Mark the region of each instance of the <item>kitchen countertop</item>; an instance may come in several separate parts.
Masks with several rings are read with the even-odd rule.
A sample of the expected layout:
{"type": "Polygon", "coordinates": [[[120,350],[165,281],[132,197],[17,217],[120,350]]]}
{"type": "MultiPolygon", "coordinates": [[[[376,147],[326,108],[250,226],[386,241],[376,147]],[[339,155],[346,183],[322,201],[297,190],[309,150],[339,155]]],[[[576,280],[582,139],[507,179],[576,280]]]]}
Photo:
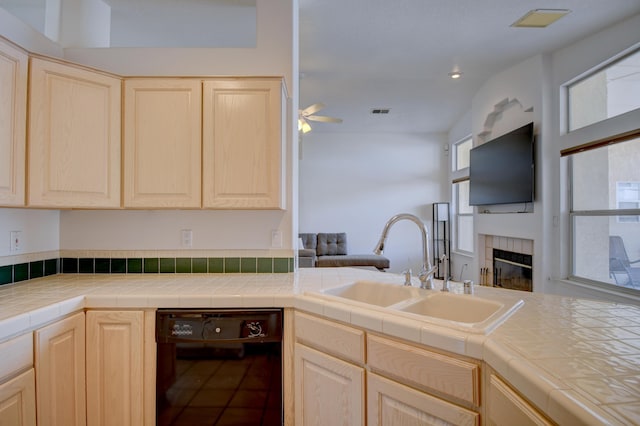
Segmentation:
{"type": "MultiPolygon", "coordinates": [[[[239,307],[292,307],[364,328],[485,361],[558,424],[640,424],[640,314],[640,308],[635,306],[489,288],[476,286],[475,297],[522,299],[525,303],[503,323],[488,335],[467,332],[359,306],[310,296],[306,293],[347,284],[361,279],[401,284],[404,278],[399,275],[352,268],[310,268],[287,274],[225,274],[57,275],[0,287],[0,341],[35,329],[68,314],[84,308],[239,307]]],[[[461,292],[461,285],[452,282],[452,292],[461,292]]]]}

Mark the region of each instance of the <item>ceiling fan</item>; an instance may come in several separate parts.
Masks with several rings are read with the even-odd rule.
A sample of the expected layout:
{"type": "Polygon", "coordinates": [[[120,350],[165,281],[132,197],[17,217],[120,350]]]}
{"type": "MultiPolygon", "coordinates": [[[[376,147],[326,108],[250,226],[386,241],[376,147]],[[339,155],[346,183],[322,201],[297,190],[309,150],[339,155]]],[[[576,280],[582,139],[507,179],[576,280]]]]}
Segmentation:
{"type": "Polygon", "coordinates": [[[322,103],[316,103],[311,105],[304,109],[299,110],[298,125],[298,129],[303,133],[307,133],[312,130],[309,121],[325,122],[332,123],[340,123],[344,120],[337,118],[332,117],[317,115],[314,114],[319,111],[326,106],[322,103]]]}

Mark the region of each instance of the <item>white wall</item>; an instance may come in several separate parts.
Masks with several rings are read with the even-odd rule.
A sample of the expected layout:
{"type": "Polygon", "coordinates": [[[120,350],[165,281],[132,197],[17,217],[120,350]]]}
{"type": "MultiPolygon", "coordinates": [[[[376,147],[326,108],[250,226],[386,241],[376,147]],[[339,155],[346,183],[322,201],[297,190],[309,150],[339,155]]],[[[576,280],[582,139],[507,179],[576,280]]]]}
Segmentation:
{"type": "Polygon", "coordinates": [[[54,210],[22,209],[0,209],[0,257],[52,251],[57,251],[59,248],[59,212],[54,210]],[[21,231],[21,242],[19,251],[15,252],[10,252],[10,231],[21,231]]]}
{"type": "Polygon", "coordinates": [[[524,209],[523,204],[500,206],[488,206],[489,210],[496,214],[479,214],[477,207],[474,219],[474,231],[476,235],[476,255],[472,264],[474,280],[479,283],[479,260],[483,255],[484,240],[477,235],[492,235],[533,240],[534,253],[533,260],[533,291],[544,291],[544,286],[548,275],[543,248],[544,244],[543,219],[545,212],[545,201],[549,190],[543,178],[547,168],[544,158],[547,144],[552,143],[545,135],[542,120],[542,112],[545,107],[542,89],[545,78],[545,62],[543,56],[537,55],[497,74],[486,82],[473,98],[472,105],[472,128],[475,147],[484,139],[479,135],[488,130],[492,131],[483,141],[492,139],[529,122],[534,122],[534,128],[537,133],[536,146],[536,179],[535,200],[532,213],[515,213],[524,209]],[[487,122],[487,117],[496,110],[496,106],[505,100],[511,102],[512,106],[503,111],[494,122],[487,122]]]}
{"type": "Polygon", "coordinates": [[[25,23],[2,8],[0,8],[0,35],[12,41],[27,50],[33,53],[37,53],[50,56],[59,57],[63,57],[63,51],[61,47],[50,40],[41,33],[36,31],[25,23]]]}
{"type": "MultiPolygon", "coordinates": [[[[621,23],[550,54],[533,57],[502,71],[486,82],[473,99],[471,115],[474,140],[483,129],[485,120],[495,103],[505,98],[518,98],[526,108],[533,107],[533,111],[530,115],[538,131],[536,176],[536,201],[533,214],[476,215],[474,223],[476,234],[492,234],[534,239],[534,290],[578,297],[638,303],[638,298],[625,297],[567,281],[569,263],[567,206],[564,180],[566,176],[565,166],[560,159],[560,150],[565,148],[636,128],[640,119],[640,111],[625,114],[568,134],[564,122],[566,117],[562,85],[583,76],[595,67],[615,56],[624,53],[640,43],[640,14],[621,23]]],[[[454,142],[463,136],[467,117],[462,117],[449,133],[449,141],[454,142]]],[[[521,123],[508,123],[509,117],[502,117],[500,127],[492,138],[521,123]]],[[[478,279],[477,252],[474,257],[474,280],[478,279]]],[[[458,263],[454,270],[464,261],[464,257],[454,257],[458,263]]],[[[517,121],[525,117],[511,118],[517,121]]]]}
{"type": "MultiPolygon", "coordinates": [[[[413,213],[431,227],[431,203],[449,200],[447,174],[449,161],[444,149],[447,140],[445,134],[357,133],[316,133],[312,132],[303,136],[299,175],[300,232],[347,232],[348,252],[352,254],[370,254],[377,243],[384,225],[389,218],[398,213],[413,213]]],[[[421,236],[418,228],[413,222],[403,221],[397,223],[390,231],[384,254],[391,262],[390,272],[400,272],[410,266],[416,275],[422,265],[421,236]]]]}
{"type": "MultiPolygon", "coordinates": [[[[62,56],[71,61],[127,76],[138,75],[272,75],[285,77],[288,91],[287,110],[290,117],[286,130],[286,211],[163,211],[159,212],[121,211],[64,211],[29,222],[30,226],[42,223],[38,230],[47,229],[46,233],[34,236],[33,247],[50,246],[49,229],[60,235],[52,249],[108,250],[180,248],[178,234],[181,229],[193,229],[193,248],[271,250],[271,229],[281,230],[283,237],[282,248],[292,250],[297,239],[294,235],[297,200],[292,194],[297,178],[295,172],[297,148],[292,141],[296,124],[292,113],[297,110],[298,70],[297,59],[297,0],[257,0],[257,45],[255,49],[135,49],[62,49],[0,8],[0,33],[28,50],[53,56],[62,56]]],[[[0,241],[5,238],[4,229],[14,230],[23,224],[17,214],[0,210],[3,214],[0,241]]],[[[30,245],[25,247],[25,253],[31,252],[30,245]]],[[[9,237],[7,232],[6,239],[8,245],[9,237]]]]}
{"type": "Polygon", "coordinates": [[[69,210],[60,212],[60,249],[65,250],[181,250],[181,229],[191,229],[193,234],[192,249],[197,250],[259,250],[271,248],[271,231],[284,228],[288,221],[286,211],[201,211],[197,210],[139,211],[110,210],[94,211],[69,210]]]}
{"type": "MultiPolygon", "coordinates": [[[[107,246],[114,249],[140,247],[142,238],[149,238],[148,247],[155,245],[171,248],[180,243],[176,235],[185,227],[194,231],[194,249],[197,238],[204,248],[220,248],[271,249],[271,229],[277,229],[283,233],[283,248],[293,249],[293,219],[296,206],[291,195],[294,176],[292,130],[289,128],[287,134],[287,210],[283,212],[242,212],[230,211],[208,212],[154,212],[142,215],[136,211],[118,212],[63,212],[61,216],[62,249],[82,248],[102,250],[107,246]],[[94,239],[91,233],[84,233],[93,228],[114,229],[119,238],[94,239]],[[135,234],[121,234],[118,230],[123,228],[136,229],[135,234]],[[157,234],[160,229],[163,235],[157,234]]],[[[65,49],[65,57],[70,60],[126,76],[143,75],[149,76],[176,75],[275,75],[285,77],[290,99],[289,113],[297,110],[297,60],[294,60],[297,32],[294,22],[297,18],[297,1],[287,0],[257,0],[257,44],[255,49],[213,48],[123,48],[95,49],[87,48],[65,49]]],[[[289,120],[289,127],[296,124],[293,120],[289,120]]]]}

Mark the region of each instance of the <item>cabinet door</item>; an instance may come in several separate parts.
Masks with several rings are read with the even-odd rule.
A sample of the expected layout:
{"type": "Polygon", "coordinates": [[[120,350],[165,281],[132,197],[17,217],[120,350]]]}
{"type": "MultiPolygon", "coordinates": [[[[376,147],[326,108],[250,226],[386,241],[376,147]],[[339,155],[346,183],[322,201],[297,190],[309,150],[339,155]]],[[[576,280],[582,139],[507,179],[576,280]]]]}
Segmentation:
{"type": "Polygon", "coordinates": [[[114,208],[120,206],[121,83],[119,79],[103,74],[72,66],[35,58],[31,60],[29,131],[29,205],[40,207],[93,207],[114,208]]]}
{"type": "Polygon", "coordinates": [[[369,425],[393,425],[416,426],[435,425],[439,426],[450,425],[480,425],[479,414],[403,385],[372,373],[367,375],[367,415],[369,425]]]}
{"type": "Polygon", "coordinates": [[[36,426],[36,420],[34,370],[32,368],[24,373],[4,383],[0,384],[0,426],[36,426]]]}
{"type": "Polygon", "coordinates": [[[88,311],[86,314],[87,356],[87,425],[92,426],[106,426],[110,425],[127,426],[151,425],[156,422],[152,413],[154,408],[149,406],[150,401],[149,394],[155,396],[155,388],[153,379],[150,386],[145,366],[155,366],[155,356],[151,357],[147,356],[150,349],[145,338],[145,313],[141,311],[88,311]]]}
{"type": "Polygon", "coordinates": [[[28,55],[23,51],[0,39],[0,91],[2,95],[0,101],[0,205],[9,206],[25,206],[25,177],[26,121],[27,82],[28,55]]]}
{"type": "Polygon", "coordinates": [[[283,175],[283,116],[282,109],[283,101],[281,79],[235,79],[237,80],[204,81],[203,118],[203,205],[208,208],[235,209],[280,209],[284,208],[283,175]]]}
{"type": "Polygon", "coordinates": [[[65,426],[86,425],[85,374],[85,314],[81,312],[70,317],[35,331],[35,351],[36,387],[38,396],[37,407],[39,425],[65,426]]]}
{"type": "Polygon", "coordinates": [[[340,425],[351,426],[364,424],[364,369],[325,354],[297,343],[295,349],[295,425],[322,425],[333,426],[340,425]]]}
{"type": "Polygon", "coordinates": [[[487,384],[486,413],[486,419],[487,425],[506,426],[514,425],[525,426],[548,426],[552,424],[532,406],[515,392],[508,385],[495,375],[491,374],[487,384]]]}
{"type": "Polygon", "coordinates": [[[138,208],[201,208],[201,113],[202,85],[201,80],[181,79],[132,79],[124,82],[124,206],[138,208]]]}

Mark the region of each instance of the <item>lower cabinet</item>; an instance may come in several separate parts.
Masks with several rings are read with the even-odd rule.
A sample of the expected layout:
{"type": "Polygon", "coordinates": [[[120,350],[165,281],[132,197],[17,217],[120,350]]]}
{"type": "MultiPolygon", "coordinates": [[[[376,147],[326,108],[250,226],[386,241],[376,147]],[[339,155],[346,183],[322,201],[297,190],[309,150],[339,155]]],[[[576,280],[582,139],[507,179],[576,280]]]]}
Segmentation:
{"type": "Polygon", "coordinates": [[[36,411],[34,369],[32,368],[12,379],[0,384],[0,426],[36,426],[36,411]]]}
{"type": "Polygon", "coordinates": [[[83,311],[74,315],[42,328],[34,332],[37,404],[38,426],[86,426],[85,371],[85,316],[83,311]]]}
{"type": "Polygon", "coordinates": [[[547,426],[553,424],[533,406],[522,397],[505,382],[495,374],[489,372],[486,387],[486,424],[492,426],[509,426],[513,425],[524,426],[547,426]]]}
{"type": "Polygon", "coordinates": [[[431,425],[435,426],[454,425],[479,425],[479,414],[412,388],[390,380],[371,372],[367,377],[367,417],[369,425],[377,425],[390,426],[394,425],[413,426],[420,426],[431,425]]]}
{"type": "Polygon", "coordinates": [[[33,335],[29,333],[4,342],[0,343],[0,426],[36,426],[36,398],[33,362],[33,335]]]}
{"type": "Polygon", "coordinates": [[[154,337],[155,319],[153,311],[103,311],[91,310],[86,312],[86,355],[87,371],[86,384],[87,406],[87,426],[106,426],[111,425],[126,426],[155,425],[155,342],[154,337]]]}
{"type": "Polygon", "coordinates": [[[297,312],[295,318],[295,425],[302,425],[443,425],[480,426],[480,363],[472,359],[432,351],[423,346],[372,334],[358,328],[303,313],[297,312]]]}
{"type": "Polygon", "coordinates": [[[300,344],[296,344],[295,351],[295,374],[296,380],[295,425],[364,425],[364,385],[365,375],[364,368],[346,362],[300,344]]]}

